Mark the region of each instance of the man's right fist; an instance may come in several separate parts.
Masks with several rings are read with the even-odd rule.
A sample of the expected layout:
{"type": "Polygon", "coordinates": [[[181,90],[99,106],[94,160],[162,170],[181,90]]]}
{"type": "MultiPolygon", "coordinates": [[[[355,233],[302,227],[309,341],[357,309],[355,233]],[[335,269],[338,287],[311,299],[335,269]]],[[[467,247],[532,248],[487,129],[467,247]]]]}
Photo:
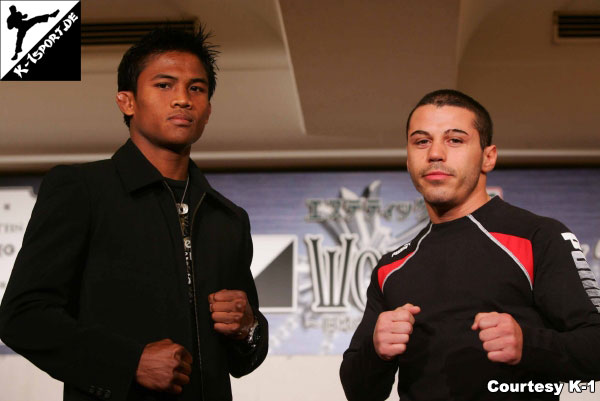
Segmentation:
{"type": "Polygon", "coordinates": [[[373,334],[373,341],[376,352],[380,358],[387,361],[405,352],[410,334],[412,333],[415,320],[414,316],[420,312],[420,307],[408,303],[391,311],[382,312],[379,316],[373,334]]]}
{"type": "Polygon", "coordinates": [[[179,394],[182,392],[182,386],[189,383],[191,371],[192,357],[188,351],[182,346],[173,342],[169,339],[163,339],[163,340],[147,344],[144,349],[140,359],[136,373],[136,381],[142,386],[151,390],[179,394]]]}

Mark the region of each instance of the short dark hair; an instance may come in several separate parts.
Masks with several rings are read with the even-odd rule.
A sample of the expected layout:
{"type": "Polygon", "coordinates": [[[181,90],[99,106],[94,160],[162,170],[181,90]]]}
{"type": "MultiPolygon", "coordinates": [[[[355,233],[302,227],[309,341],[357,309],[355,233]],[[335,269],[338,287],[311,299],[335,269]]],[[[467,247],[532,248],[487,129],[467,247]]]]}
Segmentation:
{"type": "Polygon", "coordinates": [[[410,120],[415,110],[419,107],[426,105],[433,105],[437,107],[448,106],[460,107],[469,110],[475,114],[474,126],[478,132],[482,149],[492,144],[493,126],[491,118],[487,110],[478,102],[469,96],[459,91],[450,89],[441,89],[427,94],[422,98],[412,110],[409,115],[406,124],[406,128],[407,136],[410,120]]]}
{"type": "MultiPolygon", "coordinates": [[[[137,91],[137,79],[145,67],[148,60],[153,56],[172,51],[186,52],[196,55],[203,65],[207,75],[208,83],[208,95],[209,101],[215,91],[216,83],[216,72],[218,68],[216,64],[216,57],[219,53],[214,45],[207,41],[213,34],[206,31],[204,26],[200,25],[196,32],[192,33],[181,29],[174,28],[167,26],[153,30],[142,38],[125,52],[118,68],[118,91],[131,91],[135,95],[137,91]]],[[[124,115],[125,124],[129,127],[131,116],[124,115]]]]}

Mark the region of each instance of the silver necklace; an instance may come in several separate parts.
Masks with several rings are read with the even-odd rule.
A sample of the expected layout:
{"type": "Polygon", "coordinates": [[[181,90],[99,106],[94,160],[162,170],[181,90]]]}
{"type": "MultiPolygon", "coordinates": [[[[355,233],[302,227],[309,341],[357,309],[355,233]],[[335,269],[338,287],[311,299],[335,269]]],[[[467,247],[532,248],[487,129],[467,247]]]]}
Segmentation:
{"type": "Polygon", "coordinates": [[[188,204],[184,202],[189,183],[189,174],[186,181],[186,186],[185,186],[183,195],[180,203],[177,203],[177,208],[179,215],[183,215],[187,214],[189,209],[188,204]]]}
{"type": "Polygon", "coordinates": [[[170,187],[165,180],[165,183],[171,194],[175,203],[177,210],[177,211],[180,216],[183,215],[187,214],[189,210],[188,204],[184,202],[189,183],[189,174],[186,181],[186,186],[185,186],[183,195],[181,201],[182,202],[177,203],[175,197],[173,190],[170,187]]]}

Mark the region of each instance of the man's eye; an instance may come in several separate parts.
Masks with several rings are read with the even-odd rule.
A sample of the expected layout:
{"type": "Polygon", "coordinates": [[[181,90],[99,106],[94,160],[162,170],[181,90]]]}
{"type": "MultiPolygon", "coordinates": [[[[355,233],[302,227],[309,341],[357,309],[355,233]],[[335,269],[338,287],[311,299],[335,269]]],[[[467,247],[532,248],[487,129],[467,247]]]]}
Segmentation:
{"type": "Polygon", "coordinates": [[[165,89],[169,88],[169,84],[167,83],[166,83],[160,82],[162,83],[158,83],[157,82],[156,87],[163,89],[165,89]]]}
{"type": "Polygon", "coordinates": [[[204,88],[201,86],[191,86],[190,89],[193,92],[204,92],[204,88]]]}
{"type": "Polygon", "coordinates": [[[463,140],[459,138],[450,138],[449,141],[453,144],[458,144],[463,143],[463,140]]]}
{"type": "Polygon", "coordinates": [[[414,144],[419,145],[425,145],[429,142],[428,141],[427,139],[420,139],[414,142],[416,143],[414,144]]]}

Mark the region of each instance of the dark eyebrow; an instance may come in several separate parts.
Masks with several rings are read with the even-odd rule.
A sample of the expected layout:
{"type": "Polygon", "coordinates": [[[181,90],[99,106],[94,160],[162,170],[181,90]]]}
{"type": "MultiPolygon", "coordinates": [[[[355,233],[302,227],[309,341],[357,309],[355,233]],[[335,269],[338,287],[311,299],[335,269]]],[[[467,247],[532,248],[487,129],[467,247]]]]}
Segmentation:
{"type": "Polygon", "coordinates": [[[466,131],[456,128],[452,128],[454,129],[449,129],[444,132],[446,134],[450,133],[450,132],[462,134],[469,135],[466,131]]]}
{"type": "Polygon", "coordinates": [[[417,130],[413,132],[408,136],[418,135],[420,134],[423,135],[430,135],[429,132],[421,130],[417,130]]]}
{"type": "Polygon", "coordinates": [[[194,83],[198,83],[198,82],[202,83],[206,85],[208,85],[208,83],[206,79],[204,78],[195,78],[191,80],[190,79],[190,84],[194,83]]]}
{"type": "MultiPolygon", "coordinates": [[[[162,79],[166,79],[175,81],[179,81],[177,77],[166,74],[159,73],[152,78],[152,80],[162,79]]],[[[197,83],[199,82],[207,85],[208,83],[206,79],[204,78],[194,78],[189,81],[190,84],[197,83]]]]}
{"type": "Polygon", "coordinates": [[[160,79],[164,79],[177,80],[177,78],[173,76],[166,74],[164,74],[160,73],[156,75],[151,79],[153,80],[160,79]]]}

